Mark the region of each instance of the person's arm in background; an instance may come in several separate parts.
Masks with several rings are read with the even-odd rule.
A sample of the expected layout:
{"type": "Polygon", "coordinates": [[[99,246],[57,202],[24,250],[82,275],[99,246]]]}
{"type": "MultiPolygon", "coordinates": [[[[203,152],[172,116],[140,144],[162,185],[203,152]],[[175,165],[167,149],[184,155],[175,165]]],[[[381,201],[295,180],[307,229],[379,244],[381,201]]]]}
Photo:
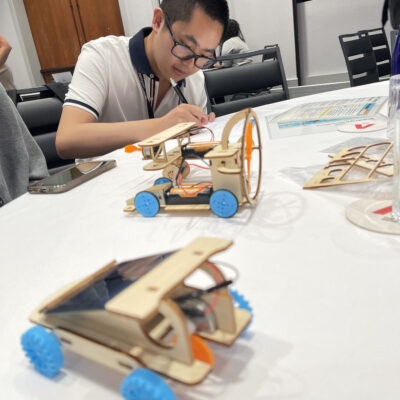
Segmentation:
{"type": "Polygon", "coordinates": [[[12,49],[11,45],[8,42],[1,34],[0,36],[0,67],[2,67],[5,63],[12,49]]]}
{"type": "Polygon", "coordinates": [[[40,179],[48,175],[45,157],[39,147],[35,140],[28,130],[17,109],[0,82],[0,189],[0,207],[6,203],[21,195],[27,191],[27,187],[30,181],[40,179]]]}
{"type": "Polygon", "coordinates": [[[124,122],[108,123],[98,123],[93,115],[86,111],[73,106],[64,106],[56,137],[56,145],[58,154],[62,158],[85,158],[95,156],[102,155],[122,147],[128,144],[135,143],[182,122],[195,122],[200,126],[212,122],[215,118],[213,114],[209,116],[205,114],[201,108],[197,106],[188,104],[181,104],[163,117],[145,120],[124,122]]]}

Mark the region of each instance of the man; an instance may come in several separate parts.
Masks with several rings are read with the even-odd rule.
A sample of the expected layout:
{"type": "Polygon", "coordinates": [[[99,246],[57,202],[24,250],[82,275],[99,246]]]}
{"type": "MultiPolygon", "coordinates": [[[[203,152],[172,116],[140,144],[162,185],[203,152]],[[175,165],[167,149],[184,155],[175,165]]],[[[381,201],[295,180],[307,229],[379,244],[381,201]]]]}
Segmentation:
{"type": "Polygon", "coordinates": [[[46,161],[39,147],[28,130],[16,108],[0,83],[0,207],[6,203],[21,195],[27,191],[27,187],[30,181],[42,178],[48,175],[46,161]]]}
{"type": "Polygon", "coordinates": [[[228,6],[226,0],[164,0],[160,8],[156,8],[153,13],[152,28],[146,28],[131,38],[110,36],[86,43],[78,60],[65,102],[57,134],[56,145],[59,155],[64,158],[79,158],[100,155],[144,139],[181,122],[195,122],[200,126],[214,120],[214,114],[206,115],[206,97],[204,85],[204,77],[200,69],[212,65],[215,48],[219,45],[229,18],[228,6]],[[174,79],[179,85],[188,104],[181,104],[178,96],[171,86],[170,78],[174,79]]]}
{"type": "Polygon", "coordinates": [[[12,72],[6,64],[7,59],[12,49],[11,45],[7,41],[4,36],[0,35],[0,82],[6,90],[14,89],[16,88],[13,79],[12,72]]]}

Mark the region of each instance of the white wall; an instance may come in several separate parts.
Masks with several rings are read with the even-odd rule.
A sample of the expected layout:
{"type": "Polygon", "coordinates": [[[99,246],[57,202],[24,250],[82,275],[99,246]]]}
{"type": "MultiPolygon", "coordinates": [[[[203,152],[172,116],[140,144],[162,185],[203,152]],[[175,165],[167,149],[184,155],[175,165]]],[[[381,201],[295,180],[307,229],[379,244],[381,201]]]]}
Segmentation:
{"type": "MultiPolygon", "coordinates": [[[[293,22],[292,13],[292,0],[228,0],[231,16],[239,22],[247,43],[252,50],[262,49],[265,45],[278,43],[281,49],[283,61],[285,66],[286,74],[288,79],[294,79],[296,75],[293,22]]],[[[147,1],[139,0],[119,0],[120,7],[126,35],[132,35],[145,26],[149,26],[151,22],[153,6],[157,6],[158,0],[147,1]]]]}
{"type": "MultiPolygon", "coordinates": [[[[337,36],[343,33],[351,33],[361,29],[375,28],[379,26],[383,0],[313,0],[299,5],[299,15],[301,31],[299,36],[301,48],[303,54],[302,63],[306,83],[311,83],[336,81],[338,76],[346,77],[347,73],[343,56],[337,36]]],[[[260,49],[266,44],[278,43],[281,48],[286,73],[289,80],[294,78],[296,73],[292,13],[292,0],[228,0],[231,10],[231,16],[240,23],[247,42],[251,49],[260,49]]],[[[6,37],[13,47],[8,63],[12,69],[16,83],[18,88],[37,86],[43,83],[40,73],[40,68],[23,5],[23,0],[0,0],[0,33],[6,37]]],[[[153,7],[158,4],[158,0],[119,0],[122,17],[126,35],[133,35],[142,27],[150,25],[153,7]]]]}
{"type": "Polygon", "coordinates": [[[158,2],[154,0],[119,0],[120,9],[124,27],[126,36],[131,36],[133,35],[142,28],[147,26],[151,26],[153,10],[153,7],[157,5],[158,2]]]}
{"type": "Polygon", "coordinates": [[[239,23],[245,39],[251,50],[256,50],[261,49],[266,45],[279,44],[285,69],[287,80],[296,79],[296,68],[293,19],[292,6],[292,0],[229,0],[231,18],[236,19],[239,23]]]}
{"type": "Polygon", "coordinates": [[[17,88],[27,88],[43,84],[43,80],[40,73],[40,67],[29,26],[22,0],[0,0],[0,33],[5,37],[12,47],[12,50],[8,58],[7,63],[12,71],[17,88]]]}
{"type": "MultiPolygon", "coordinates": [[[[0,34],[6,37],[13,48],[7,62],[12,71],[17,88],[26,88],[38,86],[44,83],[43,79],[40,73],[40,66],[25,10],[23,0],[0,0],[0,34]]],[[[158,0],[119,0],[121,14],[126,35],[131,36],[144,26],[149,26],[151,23],[153,7],[158,4],[158,0]]]]}
{"type": "Polygon", "coordinates": [[[300,40],[302,57],[301,63],[304,74],[305,82],[317,83],[323,75],[325,81],[330,78],[325,76],[341,74],[347,76],[346,66],[338,38],[339,34],[353,33],[363,29],[370,29],[380,27],[383,0],[312,0],[299,5],[300,40]]]}

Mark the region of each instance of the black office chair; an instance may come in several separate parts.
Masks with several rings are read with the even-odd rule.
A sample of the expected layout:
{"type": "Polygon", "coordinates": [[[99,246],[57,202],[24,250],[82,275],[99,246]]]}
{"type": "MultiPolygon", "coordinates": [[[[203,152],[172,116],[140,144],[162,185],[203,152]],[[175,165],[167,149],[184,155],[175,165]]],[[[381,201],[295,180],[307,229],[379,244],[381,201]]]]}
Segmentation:
{"type": "Polygon", "coordinates": [[[351,86],[357,86],[380,81],[379,80],[379,75],[375,56],[369,36],[364,33],[356,33],[352,34],[339,35],[339,39],[345,59],[351,86]]]}
{"type": "Polygon", "coordinates": [[[210,111],[214,112],[216,116],[220,116],[235,112],[248,107],[255,107],[279,101],[285,100],[289,98],[287,82],[279,49],[279,46],[268,46],[264,49],[256,52],[246,53],[250,55],[263,54],[263,62],[249,64],[235,67],[210,70],[204,72],[206,89],[210,103],[210,111]],[[224,103],[216,104],[215,99],[226,96],[224,103]]]}
{"type": "Polygon", "coordinates": [[[40,147],[46,159],[48,169],[50,174],[57,172],[65,167],[74,163],[74,160],[65,160],[60,158],[56,151],[55,143],[56,133],[61,115],[63,102],[67,89],[66,85],[54,83],[44,86],[7,92],[13,101],[28,129],[40,147]]]}
{"type": "Polygon", "coordinates": [[[391,54],[387,39],[386,34],[383,28],[375,28],[377,29],[364,30],[357,32],[360,34],[365,33],[369,37],[374,53],[378,69],[378,73],[380,80],[384,80],[390,78],[391,70],[391,54]]]}

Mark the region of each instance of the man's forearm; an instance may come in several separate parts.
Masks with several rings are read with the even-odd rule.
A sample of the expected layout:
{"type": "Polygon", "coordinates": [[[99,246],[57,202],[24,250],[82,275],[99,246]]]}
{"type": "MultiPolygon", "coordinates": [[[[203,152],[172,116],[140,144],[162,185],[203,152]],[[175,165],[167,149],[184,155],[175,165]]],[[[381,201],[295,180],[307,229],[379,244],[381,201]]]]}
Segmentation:
{"type": "Polygon", "coordinates": [[[165,129],[162,119],[156,118],[157,119],[114,123],[97,123],[97,122],[77,124],[68,128],[61,126],[57,132],[56,143],[57,152],[61,158],[84,158],[102,155],[122,147],[128,144],[137,142],[149,137],[165,129]]]}

